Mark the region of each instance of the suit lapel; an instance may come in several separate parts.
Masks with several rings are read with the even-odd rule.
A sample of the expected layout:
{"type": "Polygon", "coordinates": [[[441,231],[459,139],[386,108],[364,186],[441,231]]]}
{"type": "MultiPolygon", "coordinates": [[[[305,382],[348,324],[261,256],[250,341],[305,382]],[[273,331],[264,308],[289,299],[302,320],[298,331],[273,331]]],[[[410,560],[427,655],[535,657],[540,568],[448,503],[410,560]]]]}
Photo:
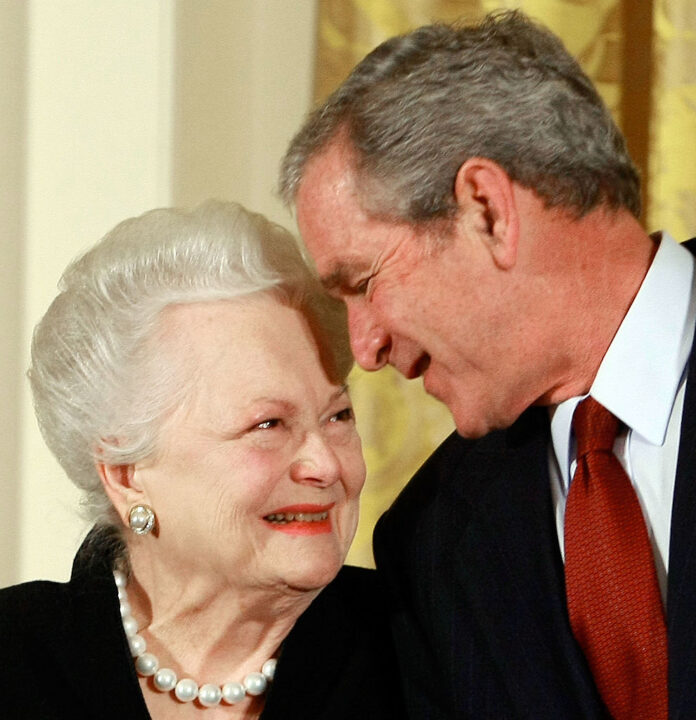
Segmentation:
{"type": "Polygon", "coordinates": [[[552,509],[548,468],[548,415],[546,410],[534,408],[523,415],[507,433],[498,433],[493,443],[471,453],[466,470],[472,482],[467,481],[465,490],[471,512],[457,555],[457,574],[464,587],[466,601],[482,626],[482,642],[487,644],[498,667],[503,669],[503,676],[521,716],[534,716],[542,710],[547,717],[601,717],[603,713],[592,678],[570,630],[565,603],[564,575],[552,509]]]}
{"type": "Polygon", "coordinates": [[[670,718],[693,718],[696,713],[696,612],[696,359],[693,346],[689,366],[682,422],[672,514],[667,604],[669,659],[669,680],[670,718]]]}

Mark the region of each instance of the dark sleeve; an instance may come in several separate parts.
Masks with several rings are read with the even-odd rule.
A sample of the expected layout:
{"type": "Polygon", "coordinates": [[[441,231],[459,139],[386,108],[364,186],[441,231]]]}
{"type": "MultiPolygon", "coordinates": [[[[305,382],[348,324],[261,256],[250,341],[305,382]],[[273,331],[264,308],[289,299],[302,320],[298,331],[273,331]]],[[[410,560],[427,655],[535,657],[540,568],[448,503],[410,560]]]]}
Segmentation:
{"type": "Polygon", "coordinates": [[[0,590],[0,719],[12,720],[143,720],[150,717],[142,695],[121,623],[116,593],[111,573],[104,563],[85,562],[83,553],[78,553],[70,582],[65,584],[43,581],[31,582],[0,590]]]}
{"type": "Polygon", "coordinates": [[[451,651],[443,641],[452,633],[444,626],[451,612],[441,607],[452,588],[454,578],[447,576],[445,557],[454,544],[450,535],[457,508],[442,500],[440,490],[443,483],[448,482],[467,443],[454,434],[436,452],[417,473],[391,507],[379,520],[374,535],[374,551],[378,573],[389,598],[390,618],[408,715],[412,720],[444,720],[454,717],[449,685],[452,681],[448,657],[451,651]]]}
{"type": "Polygon", "coordinates": [[[76,705],[71,708],[66,692],[70,684],[59,663],[55,662],[55,645],[64,634],[64,617],[67,595],[62,585],[48,582],[33,582],[4,589],[0,593],[0,704],[0,716],[9,720],[58,720],[72,716],[76,705]]]}
{"type": "Polygon", "coordinates": [[[405,718],[398,676],[398,668],[388,624],[384,599],[375,570],[345,566],[335,580],[327,586],[298,621],[283,645],[275,676],[262,718],[266,720],[297,718],[308,720],[400,720],[405,718]]]}

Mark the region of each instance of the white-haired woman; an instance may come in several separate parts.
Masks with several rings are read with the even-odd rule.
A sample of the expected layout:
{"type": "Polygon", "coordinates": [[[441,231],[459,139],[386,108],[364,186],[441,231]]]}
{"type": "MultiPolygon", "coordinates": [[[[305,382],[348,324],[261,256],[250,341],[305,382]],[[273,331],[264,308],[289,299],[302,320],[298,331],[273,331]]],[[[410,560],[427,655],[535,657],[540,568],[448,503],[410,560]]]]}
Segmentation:
{"type": "Polygon", "coordinates": [[[323,293],[289,233],[235,204],[208,203],[193,211],[156,210],[122,223],[65,271],[59,294],[34,332],[30,377],[37,417],[48,445],[79,489],[95,525],[78,553],[69,583],[33,582],[0,591],[0,714],[5,718],[257,718],[401,718],[393,659],[373,572],[342,566],[355,530],[365,470],[345,381],[351,362],[342,309],[323,293]]]}

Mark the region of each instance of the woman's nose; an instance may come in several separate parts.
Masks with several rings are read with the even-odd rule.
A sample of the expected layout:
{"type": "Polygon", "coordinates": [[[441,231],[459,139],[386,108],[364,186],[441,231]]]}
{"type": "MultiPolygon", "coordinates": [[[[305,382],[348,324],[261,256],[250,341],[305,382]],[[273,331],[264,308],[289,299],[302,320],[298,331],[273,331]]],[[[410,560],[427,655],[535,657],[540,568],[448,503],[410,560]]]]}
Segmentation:
{"type": "Polygon", "coordinates": [[[341,467],[338,457],[330,444],[320,431],[308,433],[291,466],[290,474],[292,480],[298,483],[327,487],[340,480],[341,476],[341,467]]]}

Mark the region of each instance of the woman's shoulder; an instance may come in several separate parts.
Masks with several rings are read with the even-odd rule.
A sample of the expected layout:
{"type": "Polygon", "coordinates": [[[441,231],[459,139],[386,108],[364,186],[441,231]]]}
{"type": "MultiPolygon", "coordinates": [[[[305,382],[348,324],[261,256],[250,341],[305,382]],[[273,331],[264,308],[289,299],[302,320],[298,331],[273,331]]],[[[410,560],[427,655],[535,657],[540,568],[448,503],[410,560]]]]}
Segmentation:
{"type": "MultiPolygon", "coordinates": [[[[57,690],[55,651],[56,646],[64,645],[69,634],[66,630],[66,586],[59,583],[46,581],[34,581],[0,589],[0,666],[4,669],[0,680],[0,694],[3,699],[3,717],[13,718],[63,717],[57,710],[49,709],[43,696],[45,688],[50,687],[57,690]],[[42,679],[37,685],[37,678],[42,679]]],[[[56,707],[63,705],[63,701],[56,703],[56,707]]]]}
{"type": "Polygon", "coordinates": [[[44,647],[49,637],[53,637],[60,632],[65,623],[65,616],[68,605],[66,601],[68,596],[67,585],[49,581],[33,581],[5,588],[0,590],[0,658],[10,659],[19,649],[24,657],[33,649],[40,650],[44,647]]]}
{"type": "Polygon", "coordinates": [[[68,588],[67,584],[43,580],[38,580],[15,585],[0,589],[0,630],[11,629],[34,623],[44,625],[51,619],[47,616],[61,611],[64,607],[68,588]]]}
{"type": "Polygon", "coordinates": [[[136,680],[131,681],[133,666],[122,631],[113,579],[85,571],[78,567],[67,584],[38,580],[0,590],[0,665],[3,669],[0,679],[1,717],[10,720],[63,720],[76,717],[86,720],[92,718],[145,717],[132,711],[141,701],[136,680]]]}

